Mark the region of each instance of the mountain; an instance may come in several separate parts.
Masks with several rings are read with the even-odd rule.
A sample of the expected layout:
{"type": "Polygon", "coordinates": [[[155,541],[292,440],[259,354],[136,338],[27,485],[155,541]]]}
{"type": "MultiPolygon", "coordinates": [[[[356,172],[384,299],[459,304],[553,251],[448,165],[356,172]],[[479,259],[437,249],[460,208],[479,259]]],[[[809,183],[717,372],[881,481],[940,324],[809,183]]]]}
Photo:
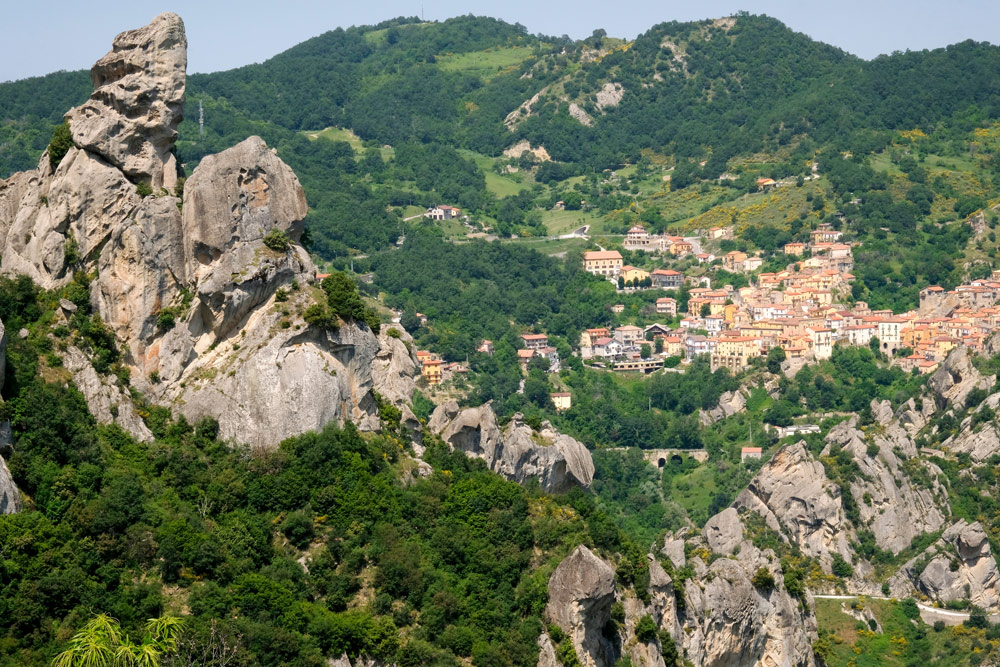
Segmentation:
{"type": "MultiPolygon", "coordinates": [[[[920,280],[956,281],[992,264],[991,167],[998,152],[989,46],[972,44],[863,62],[754,16],[658,26],[629,44],[598,34],[578,44],[527,35],[522,27],[469,17],[432,25],[409,20],[329,33],[258,66],[188,79],[183,21],[164,13],[147,26],[122,33],[91,71],[92,89],[58,120],[18,84],[6,89],[24,125],[56,124],[35,167],[0,182],[0,619],[0,665],[75,664],[102,649],[123,663],[154,655],[167,664],[486,665],[977,664],[998,659],[1000,572],[995,557],[1000,339],[958,336],[933,374],[903,371],[904,350],[842,344],[814,363],[769,352],[736,374],[703,359],[639,379],[585,364],[572,350],[584,328],[657,318],[661,290],[633,291],[581,270],[580,244],[544,254],[517,240],[471,238],[472,217],[449,240],[444,220],[402,221],[444,193],[513,236],[570,211],[563,224],[605,225],[603,242],[618,247],[621,226],[640,220],[663,231],[727,215],[711,249],[757,248],[768,269],[788,265],[781,245],[816,234],[840,235],[857,247],[860,279],[837,295],[870,315],[860,297],[906,302],[920,280]],[[420,378],[418,343],[455,362],[444,386],[420,378]],[[319,273],[307,244],[321,257],[351,252],[359,271],[319,273]],[[519,341],[542,335],[546,357],[520,363],[519,341]],[[210,119],[203,139],[193,120],[190,81],[210,119]],[[752,180],[765,169],[787,170],[780,193],[752,180]],[[923,99],[907,85],[951,73],[923,99]],[[550,392],[557,387],[574,400],[557,411],[550,392]],[[686,203],[689,217],[667,220],[668,207],[686,203]],[[491,148],[517,148],[505,157],[486,157],[491,148]]],[[[991,326],[994,281],[980,281],[920,302],[929,321],[973,302],[979,326],[991,326]]],[[[727,281],[725,310],[751,278],[690,257],[691,277],[727,281]]],[[[670,293],[675,305],[711,317],[711,305],[687,284],[670,293]]],[[[74,97],[75,74],[34,81],[42,100],[56,80],[74,97]]]]}

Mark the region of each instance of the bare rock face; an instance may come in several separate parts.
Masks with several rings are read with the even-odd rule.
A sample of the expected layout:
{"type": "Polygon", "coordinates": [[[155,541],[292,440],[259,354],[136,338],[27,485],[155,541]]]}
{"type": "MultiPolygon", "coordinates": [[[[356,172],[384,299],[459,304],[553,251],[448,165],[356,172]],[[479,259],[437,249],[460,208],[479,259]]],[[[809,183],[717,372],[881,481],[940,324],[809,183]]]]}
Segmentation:
{"type": "Polygon", "coordinates": [[[0,515],[7,514],[13,514],[21,511],[22,505],[20,491],[14,482],[9,470],[6,465],[4,459],[0,456],[0,515]]]}
{"type": "Polygon", "coordinates": [[[141,442],[153,441],[153,435],[137,413],[129,395],[107,378],[101,377],[94,369],[88,358],[76,346],[71,346],[63,356],[64,367],[73,374],[73,380],[75,385],[85,397],[90,411],[98,422],[104,424],[116,424],[141,442]]]}
{"type": "Polygon", "coordinates": [[[555,570],[549,582],[549,600],[545,613],[547,619],[558,626],[571,637],[578,656],[582,664],[589,667],[603,667],[612,665],[616,658],[616,651],[602,631],[610,618],[611,607],[615,599],[615,569],[583,545],[576,548],[555,570]]]}
{"type": "Polygon", "coordinates": [[[736,509],[730,507],[709,519],[703,530],[703,535],[709,547],[713,552],[729,556],[743,541],[743,526],[736,509]]]}
{"type": "Polygon", "coordinates": [[[872,532],[879,547],[897,553],[908,547],[915,538],[924,533],[937,531],[945,524],[946,515],[950,512],[947,491],[937,480],[941,472],[937,466],[915,457],[916,449],[903,429],[894,423],[888,423],[880,434],[875,428],[870,435],[856,428],[856,417],[831,429],[826,439],[830,446],[838,446],[849,452],[860,473],[851,479],[850,488],[863,527],[872,532]],[[895,453],[901,450],[912,458],[906,467],[895,453]],[[878,447],[878,453],[870,456],[868,449],[870,444],[878,447]]]}
{"type": "Polygon", "coordinates": [[[76,145],[91,153],[99,155],[118,168],[133,181],[146,180],[154,189],[175,187],[177,177],[176,163],[172,150],[183,111],[187,57],[187,44],[183,22],[177,14],[165,13],[158,16],[146,27],[121,33],[114,39],[113,49],[96,63],[91,70],[95,90],[89,101],[66,115],[76,145]]]}
{"type": "Polygon", "coordinates": [[[744,411],[746,404],[746,398],[741,391],[726,391],[720,397],[717,406],[708,410],[702,409],[700,411],[699,417],[701,424],[707,426],[738,413],[744,411]]]}
{"type": "Polygon", "coordinates": [[[988,389],[994,385],[995,376],[983,377],[973,365],[968,348],[963,345],[954,349],[948,356],[945,361],[931,376],[928,381],[928,385],[935,394],[940,404],[962,406],[967,395],[975,388],[988,389]]]}
{"type": "Polygon", "coordinates": [[[557,431],[547,422],[543,422],[540,430],[536,432],[524,422],[522,415],[517,414],[502,432],[499,427],[490,402],[476,408],[459,409],[457,403],[452,401],[436,408],[427,426],[454,449],[485,460],[489,468],[508,479],[522,483],[530,479],[537,479],[544,490],[551,493],[562,493],[577,485],[587,488],[593,482],[594,467],[590,452],[578,441],[557,431]]]}
{"type": "Polygon", "coordinates": [[[401,328],[384,325],[378,337],[379,351],[375,358],[372,369],[373,384],[375,391],[398,407],[402,407],[411,402],[416,383],[416,378],[420,373],[420,365],[413,351],[412,337],[401,328]],[[390,331],[396,331],[395,335],[390,335],[390,331]]]}
{"type": "Polygon", "coordinates": [[[1000,606],[1000,574],[985,531],[979,521],[971,524],[961,520],[946,529],[940,539],[919,555],[905,564],[889,582],[893,595],[906,596],[915,591],[943,603],[954,600],[968,599],[974,604],[989,610],[997,610],[1000,606]]]}
{"type": "Polygon", "coordinates": [[[770,528],[782,534],[801,548],[804,553],[818,558],[825,568],[830,568],[833,553],[838,553],[848,560],[852,559],[848,541],[853,538],[853,530],[843,513],[840,497],[840,488],[827,478],[822,465],[809,454],[803,441],[780,449],[736,499],[735,505],[760,514],[770,528]]]}

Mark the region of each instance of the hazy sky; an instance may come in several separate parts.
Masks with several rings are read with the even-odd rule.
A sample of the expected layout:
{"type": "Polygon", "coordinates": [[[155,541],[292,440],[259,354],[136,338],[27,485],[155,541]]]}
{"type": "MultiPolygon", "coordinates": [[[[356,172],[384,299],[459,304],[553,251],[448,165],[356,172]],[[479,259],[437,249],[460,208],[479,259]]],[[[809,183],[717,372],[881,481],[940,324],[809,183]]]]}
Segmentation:
{"type": "Polygon", "coordinates": [[[1000,3],[996,0],[808,0],[784,1],[668,0],[641,2],[626,0],[508,0],[501,2],[442,0],[335,0],[178,0],[164,4],[115,0],[92,3],[79,0],[0,0],[0,81],[23,78],[62,69],[85,69],[109,50],[112,38],[119,32],[146,24],[160,11],[176,11],[185,20],[189,44],[189,72],[209,72],[261,61],[306,39],[337,27],[375,23],[388,18],[419,15],[436,20],[469,13],[496,17],[525,25],[531,33],[585,37],[596,28],[605,28],[610,36],[632,38],[660,21],[714,18],[742,10],[773,16],[796,30],[865,58],[898,50],[934,48],[969,39],[1000,44],[1000,3]]]}

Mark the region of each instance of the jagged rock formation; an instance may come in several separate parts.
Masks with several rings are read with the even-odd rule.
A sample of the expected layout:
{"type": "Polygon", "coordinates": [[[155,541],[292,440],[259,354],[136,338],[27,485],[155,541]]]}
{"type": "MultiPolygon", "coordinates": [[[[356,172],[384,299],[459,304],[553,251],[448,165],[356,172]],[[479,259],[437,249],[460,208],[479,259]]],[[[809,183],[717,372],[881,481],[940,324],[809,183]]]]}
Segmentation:
{"type": "Polygon", "coordinates": [[[717,557],[707,564],[699,555],[690,559],[697,578],[676,584],[658,559],[650,554],[648,600],[640,600],[633,590],[614,585],[614,567],[581,545],[557,567],[550,580],[546,617],[570,637],[582,665],[610,667],[618,658],[628,656],[634,665],[665,666],[660,637],[640,641],[635,634],[636,624],[648,614],[660,632],[669,634],[679,653],[696,665],[814,665],[811,643],[816,637],[816,626],[808,599],[802,604],[785,590],[779,560],[772,551],[761,551],[743,537],[744,528],[736,510],[731,508],[711,520],[703,535],[688,538],[689,546],[696,550],[717,543],[720,534],[725,536],[717,557]],[[610,606],[617,601],[624,606],[625,621],[609,633],[610,606]],[[769,571],[774,579],[773,587],[757,588],[752,581],[760,568],[769,571]],[[738,558],[725,557],[738,549],[738,558]]]}
{"type": "Polygon", "coordinates": [[[130,396],[110,379],[99,375],[85,354],[75,346],[71,346],[63,355],[63,365],[73,376],[73,382],[86,399],[90,411],[99,423],[108,424],[115,423],[142,443],[153,440],[153,435],[136,411],[130,396]]]}
{"type": "MultiPolygon", "coordinates": [[[[365,430],[379,426],[373,391],[372,365],[380,350],[379,339],[363,324],[345,321],[336,330],[309,327],[300,315],[319,295],[310,287],[316,269],[298,242],[308,206],[296,175],[256,136],[217,155],[205,157],[186,181],[181,200],[170,191],[179,180],[172,148],[183,112],[186,48],[183,23],[175,14],[162,14],[149,25],[117,36],[113,50],[92,68],[95,90],[89,101],[66,114],[74,143],[53,172],[46,155],[36,171],[19,174],[0,184],[0,231],[4,273],[25,273],[47,289],[68,283],[77,268],[98,274],[91,286],[92,303],[126,350],[134,385],[155,401],[167,403],[190,419],[216,417],[222,438],[269,446],[284,438],[337,421],[352,421],[365,430]],[[287,249],[263,241],[270,233],[287,240],[287,249]],[[140,196],[137,183],[150,185],[154,195],[140,196]]],[[[148,435],[108,384],[75,363],[74,372],[99,420],[106,421],[117,404],[115,421],[145,440],[148,435]]],[[[392,369],[409,372],[397,353],[390,351],[382,385],[390,400],[400,401],[408,390],[407,380],[389,380],[392,369]]]]}
{"type": "MultiPolygon", "coordinates": [[[[0,456],[0,515],[18,513],[22,508],[21,495],[2,456],[0,456]]],[[[6,330],[1,320],[0,322],[0,386],[2,386],[5,378],[6,350],[7,343],[6,330]]],[[[0,455],[7,454],[12,444],[10,422],[3,422],[0,426],[0,455]]]]}
{"type": "Polygon", "coordinates": [[[549,601],[545,611],[546,618],[561,628],[572,640],[582,664],[588,667],[601,667],[615,663],[617,651],[602,631],[610,619],[611,607],[615,600],[615,571],[613,567],[590,551],[587,547],[580,545],[557,567],[549,581],[549,601]]]}
{"type": "Polygon", "coordinates": [[[916,458],[916,447],[902,428],[893,419],[887,401],[876,413],[888,411],[879,418],[882,428],[863,432],[857,428],[857,416],[841,423],[828,434],[826,455],[834,445],[849,452],[859,471],[849,482],[851,493],[859,515],[861,527],[872,532],[878,547],[897,553],[908,547],[915,538],[922,534],[939,530],[950,512],[947,491],[937,480],[941,472],[937,466],[916,458]],[[877,446],[877,454],[869,454],[869,445],[877,446]],[[899,454],[910,458],[904,463],[899,454]]]}
{"type": "Polygon", "coordinates": [[[593,479],[594,469],[592,458],[588,450],[576,440],[557,431],[546,420],[537,432],[527,425],[520,414],[515,415],[502,433],[490,403],[476,408],[459,409],[458,404],[452,401],[436,408],[428,424],[429,429],[452,447],[474,457],[483,458],[491,470],[520,483],[532,478],[537,479],[544,490],[551,493],[565,492],[575,485],[589,487],[593,479]]]}
{"type": "Polygon", "coordinates": [[[176,161],[172,151],[179,124],[183,117],[187,45],[183,22],[177,14],[165,13],[158,16],[147,26],[119,34],[113,41],[113,49],[93,66],[91,74],[95,90],[89,101],[66,114],[75,144],[85,151],[102,156],[131,179],[146,179],[153,188],[174,188],[177,178],[176,161]]]}
{"type": "Polygon", "coordinates": [[[915,591],[939,602],[969,599],[973,604],[989,610],[997,610],[1000,606],[1000,575],[995,558],[992,554],[988,536],[979,522],[970,524],[962,519],[945,530],[940,539],[921,554],[907,562],[889,582],[893,596],[905,597],[915,591]]]}
{"type": "Polygon", "coordinates": [[[720,397],[718,403],[714,408],[708,409],[700,409],[699,414],[700,422],[704,427],[743,411],[746,405],[746,398],[742,392],[738,391],[726,391],[720,397]]]}
{"type": "Polygon", "coordinates": [[[735,506],[759,513],[768,526],[799,546],[806,555],[816,556],[827,570],[835,552],[848,560],[852,559],[848,542],[854,539],[853,529],[844,514],[840,499],[841,489],[827,478],[823,466],[810,455],[803,442],[781,448],[763,467],[749,485],[736,499],[735,506]]]}
{"type": "Polygon", "coordinates": [[[962,405],[970,391],[976,388],[989,389],[996,380],[995,376],[983,377],[972,364],[971,354],[966,346],[960,345],[949,354],[945,361],[931,376],[928,381],[928,386],[935,394],[940,406],[949,405],[962,405]]]}

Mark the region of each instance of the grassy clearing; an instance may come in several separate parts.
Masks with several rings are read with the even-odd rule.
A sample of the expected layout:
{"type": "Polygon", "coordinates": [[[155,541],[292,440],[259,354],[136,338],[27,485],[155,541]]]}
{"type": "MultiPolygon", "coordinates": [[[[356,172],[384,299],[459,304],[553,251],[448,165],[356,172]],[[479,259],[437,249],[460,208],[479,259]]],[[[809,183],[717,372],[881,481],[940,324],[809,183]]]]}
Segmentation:
{"type": "MultiPolygon", "coordinates": [[[[329,127],[322,130],[316,131],[304,131],[304,133],[310,140],[315,140],[321,137],[333,141],[341,141],[346,142],[350,145],[356,156],[363,154],[365,150],[362,140],[351,129],[345,128],[329,127]]],[[[380,149],[382,159],[387,161],[394,158],[394,148],[382,146],[380,149]]]]}
{"type": "Polygon", "coordinates": [[[483,51],[437,56],[437,66],[446,71],[459,71],[477,76],[484,80],[489,80],[507,69],[515,67],[532,55],[533,49],[529,47],[515,46],[511,47],[497,47],[483,51]]]}
{"type": "Polygon", "coordinates": [[[599,232],[598,223],[604,218],[598,213],[579,210],[572,211],[568,210],[550,210],[542,212],[542,221],[550,235],[559,235],[571,232],[584,225],[591,224],[593,232],[599,232]]]}
{"type": "Polygon", "coordinates": [[[495,172],[494,167],[498,160],[467,149],[459,149],[459,154],[464,158],[473,160],[479,169],[484,173],[487,190],[496,196],[500,198],[516,195],[522,190],[531,188],[534,183],[529,174],[524,172],[508,175],[502,175],[495,172]]]}
{"type": "Polygon", "coordinates": [[[523,238],[510,240],[505,242],[515,243],[526,246],[545,254],[550,255],[555,255],[574,250],[581,250],[586,247],[587,243],[585,240],[576,238],[572,239],[549,239],[523,238]]]}
{"type": "Polygon", "coordinates": [[[716,487],[712,471],[707,465],[701,465],[686,475],[681,475],[673,478],[671,485],[671,499],[679,504],[687,511],[689,515],[698,510],[704,510],[710,506],[712,498],[716,491],[716,487]]]}

